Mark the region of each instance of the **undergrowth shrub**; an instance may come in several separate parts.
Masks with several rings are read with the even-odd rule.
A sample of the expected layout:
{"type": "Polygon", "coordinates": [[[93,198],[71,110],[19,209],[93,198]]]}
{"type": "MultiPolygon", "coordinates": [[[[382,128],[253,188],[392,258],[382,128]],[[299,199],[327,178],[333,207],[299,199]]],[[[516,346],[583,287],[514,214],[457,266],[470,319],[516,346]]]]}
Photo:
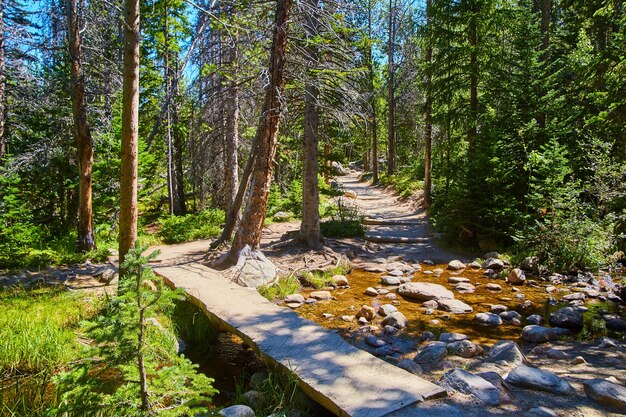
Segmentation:
{"type": "Polygon", "coordinates": [[[362,223],[362,217],[359,212],[357,206],[351,203],[347,203],[345,198],[341,197],[337,199],[337,204],[335,208],[329,211],[331,219],[320,223],[321,232],[324,237],[331,238],[363,237],[365,233],[365,229],[362,223]]]}
{"type": "Polygon", "coordinates": [[[198,213],[181,216],[172,216],[159,220],[160,230],[159,234],[165,243],[181,243],[186,241],[210,238],[218,236],[221,232],[221,225],[225,219],[224,211],[217,209],[208,209],[198,213]]]}

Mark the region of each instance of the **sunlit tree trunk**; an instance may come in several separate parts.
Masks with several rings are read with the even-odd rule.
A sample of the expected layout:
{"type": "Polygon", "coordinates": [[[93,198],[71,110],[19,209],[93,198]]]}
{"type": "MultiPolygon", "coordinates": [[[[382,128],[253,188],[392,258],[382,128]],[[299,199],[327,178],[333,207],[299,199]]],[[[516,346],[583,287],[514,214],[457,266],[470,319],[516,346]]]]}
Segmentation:
{"type": "Polygon", "coordinates": [[[138,215],[137,202],[138,140],[139,83],[139,67],[140,13],[139,0],[125,0],[124,21],[123,76],[122,129],[121,164],[120,199],[119,236],[119,246],[120,266],[127,252],[135,246],[137,234],[137,219],[138,215]]]}
{"type": "Polygon", "coordinates": [[[236,223],[239,212],[239,208],[235,211],[233,207],[238,189],[238,174],[239,176],[238,163],[239,129],[239,88],[237,79],[238,67],[237,63],[238,57],[238,40],[236,34],[233,33],[232,44],[228,46],[228,61],[229,69],[231,74],[230,81],[226,94],[226,103],[225,156],[225,176],[224,197],[226,216],[226,223],[231,222],[230,216],[235,215],[234,223],[236,223]]]}
{"type": "Polygon", "coordinates": [[[371,128],[371,153],[372,183],[377,184],[379,180],[378,175],[378,123],[377,114],[376,95],[375,78],[373,56],[373,1],[370,0],[368,10],[368,38],[367,61],[369,77],[370,94],[371,128]]]}
{"type": "Polygon", "coordinates": [[[4,136],[5,114],[5,53],[4,30],[4,0],[0,0],[0,164],[2,163],[2,159],[6,152],[6,148],[4,136]]]}
{"type": "Polygon", "coordinates": [[[426,98],[424,120],[425,118],[424,133],[424,138],[425,152],[424,159],[425,163],[424,182],[424,199],[423,204],[424,208],[429,208],[431,204],[431,195],[432,181],[431,174],[432,160],[431,156],[432,142],[432,105],[431,88],[432,78],[430,65],[431,65],[433,52],[430,32],[431,28],[431,6],[432,0],[427,0],[426,5],[426,16],[427,24],[425,60],[426,66],[426,77],[425,90],[426,98]]]}
{"type": "Polygon", "coordinates": [[[88,121],[86,98],[81,56],[81,42],[78,13],[78,0],[68,0],[67,5],[68,40],[72,85],[72,104],[75,136],[78,154],[79,176],[79,192],[77,238],[77,250],[85,252],[95,249],[95,241],[92,218],[92,179],[93,147],[90,128],[88,121]]]}
{"type": "Polygon", "coordinates": [[[246,244],[254,248],[259,248],[267,207],[267,202],[272,176],[272,172],[277,143],[278,131],[284,107],[284,99],[282,95],[284,87],[284,75],[285,53],[287,38],[288,20],[292,5],[292,0],[277,0],[274,34],[270,57],[269,80],[262,112],[255,139],[257,152],[252,173],[251,194],[242,218],[241,225],[238,229],[228,258],[231,262],[237,259],[238,253],[246,244]]]}
{"type": "Polygon", "coordinates": [[[389,22],[388,45],[388,130],[388,137],[387,174],[392,175],[395,171],[395,96],[394,73],[395,69],[394,65],[395,35],[395,0],[389,0],[389,22]]]}

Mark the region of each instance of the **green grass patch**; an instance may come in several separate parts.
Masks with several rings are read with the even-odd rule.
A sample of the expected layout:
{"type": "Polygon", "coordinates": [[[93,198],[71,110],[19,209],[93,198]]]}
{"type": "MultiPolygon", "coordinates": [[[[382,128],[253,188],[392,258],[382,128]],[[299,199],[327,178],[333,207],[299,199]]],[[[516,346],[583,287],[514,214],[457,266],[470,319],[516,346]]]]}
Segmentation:
{"type": "Polygon", "coordinates": [[[423,181],[418,180],[409,172],[401,172],[391,175],[382,174],[379,178],[380,183],[385,186],[390,186],[403,198],[410,198],[419,190],[423,189],[423,181]]]}
{"type": "Polygon", "coordinates": [[[202,310],[188,301],[177,301],[171,315],[173,322],[172,324],[178,337],[186,341],[191,342],[198,346],[206,346],[208,350],[212,345],[216,343],[218,338],[218,332],[217,327],[202,310]]]}
{"type": "Polygon", "coordinates": [[[209,209],[195,214],[188,214],[184,216],[172,216],[164,218],[159,221],[160,228],[159,235],[165,243],[169,244],[174,243],[180,243],[193,240],[204,239],[216,237],[221,233],[221,225],[225,221],[225,216],[223,210],[213,209],[209,209]]]}
{"type": "Polygon", "coordinates": [[[365,229],[360,219],[354,219],[338,220],[332,219],[320,223],[320,229],[323,236],[329,238],[362,238],[365,233],[365,229]]]}
{"type": "Polygon", "coordinates": [[[299,285],[299,281],[294,277],[280,277],[278,281],[275,284],[267,286],[262,286],[258,288],[260,294],[267,299],[271,301],[277,299],[282,299],[288,295],[294,294],[298,291],[299,285]]]}
{"type": "Polygon", "coordinates": [[[334,281],[331,279],[335,275],[343,275],[349,272],[349,268],[343,265],[339,265],[339,266],[321,271],[317,270],[310,272],[306,272],[299,277],[301,283],[308,287],[312,287],[318,289],[334,285],[334,281]]]}

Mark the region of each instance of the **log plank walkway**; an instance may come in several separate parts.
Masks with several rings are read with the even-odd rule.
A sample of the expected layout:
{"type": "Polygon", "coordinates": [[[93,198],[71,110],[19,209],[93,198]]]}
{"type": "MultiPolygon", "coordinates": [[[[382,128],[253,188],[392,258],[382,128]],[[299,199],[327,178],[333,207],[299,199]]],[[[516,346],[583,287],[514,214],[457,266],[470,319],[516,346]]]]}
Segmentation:
{"type": "MultiPolygon", "coordinates": [[[[444,389],[352,346],[342,339],[336,331],[325,329],[315,323],[300,317],[295,312],[269,302],[255,290],[238,286],[215,271],[201,264],[196,253],[185,250],[185,245],[162,247],[159,263],[153,265],[155,272],[164,278],[165,282],[172,287],[184,289],[191,301],[200,308],[223,329],[239,336],[262,357],[268,365],[289,370],[297,376],[301,388],[314,400],[338,416],[367,417],[384,416],[421,401],[447,395],[444,389]]],[[[196,252],[200,242],[194,242],[196,252]]]]}

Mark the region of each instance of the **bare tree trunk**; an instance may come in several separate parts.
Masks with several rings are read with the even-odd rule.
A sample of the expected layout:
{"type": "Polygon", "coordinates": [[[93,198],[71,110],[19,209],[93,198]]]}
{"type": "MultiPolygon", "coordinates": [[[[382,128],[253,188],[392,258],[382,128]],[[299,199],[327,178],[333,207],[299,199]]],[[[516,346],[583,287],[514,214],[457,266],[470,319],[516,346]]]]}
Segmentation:
{"type": "Polygon", "coordinates": [[[74,123],[74,129],[78,153],[79,177],[79,200],[76,250],[83,252],[87,252],[96,248],[92,219],[92,180],[93,146],[87,112],[87,106],[85,94],[84,76],[82,68],[81,55],[81,43],[78,12],[78,0],[68,0],[67,5],[68,40],[72,83],[72,104],[74,123]]]}
{"type": "Polygon", "coordinates": [[[124,34],[125,32],[123,59],[123,88],[122,121],[121,177],[120,190],[119,249],[120,265],[122,264],[125,256],[130,249],[134,247],[137,235],[137,219],[138,215],[137,202],[138,148],[138,122],[139,100],[139,67],[140,13],[139,0],[125,0],[124,21],[124,34]]]}
{"type": "MultiPolygon", "coordinates": [[[[319,92],[314,75],[314,71],[310,71],[305,89],[304,138],[302,200],[302,220],[299,233],[299,240],[312,248],[319,248],[322,244],[322,238],[320,228],[318,176],[318,158],[319,92]]],[[[306,56],[310,58],[309,68],[313,69],[318,66],[319,56],[319,49],[315,44],[315,39],[319,31],[319,0],[305,0],[306,14],[307,14],[305,27],[307,43],[306,56]]]]}
{"type": "Polygon", "coordinates": [[[276,7],[275,27],[270,58],[269,81],[262,113],[255,140],[257,153],[252,174],[251,195],[243,215],[241,225],[238,229],[228,257],[231,262],[237,259],[238,253],[246,244],[254,248],[259,248],[267,207],[267,199],[270,187],[278,134],[284,106],[284,99],[282,95],[284,87],[284,68],[287,39],[288,20],[292,5],[292,0],[277,0],[276,7]]]}
{"type": "Polygon", "coordinates": [[[184,142],[179,125],[178,104],[177,98],[179,90],[178,83],[179,77],[178,58],[176,58],[172,77],[172,89],[173,95],[171,113],[171,119],[173,127],[173,163],[174,173],[175,195],[174,215],[182,215],[186,214],[186,199],[184,187],[183,156],[183,152],[184,142]]]}
{"type": "Polygon", "coordinates": [[[388,175],[392,175],[395,171],[395,108],[394,61],[395,37],[395,0],[389,0],[389,28],[388,51],[388,150],[387,173],[388,175]]]}
{"type": "Polygon", "coordinates": [[[2,163],[2,159],[6,152],[6,148],[4,136],[5,114],[5,55],[4,22],[4,0],[0,0],[0,164],[2,163]]]}
{"type": "Polygon", "coordinates": [[[432,99],[431,95],[432,83],[431,67],[433,48],[432,50],[431,27],[431,6],[432,0],[427,0],[426,5],[426,14],[427,26],[426,41],[427,43],[425,55],[426,69],[426,92],[424,137],[425,151],[424,195],[423,208],[429,208],[431,204],[431,193],[432,181],[431,174],[432,160],[431,156],[432,142],[432,99]]]}
{"type": "Polygon", "coordinates": [[[476,10],[473,10],[470,19],[468,31],[469,31],[470,57],[470,111],[470,125],[468,131],[468,139],[470,150],[476,145],[477,131],[478,103],[478,62],[477,47],[478,43],[477,22],[478,18],[476,10]]]}
{"type": "Polygon", "coordinates": [[[226,223],[229,223],[231,214],[235,215],[234,223],[236,223],[239,213],[239,208],[235,211],[232,210],[238,189],[238,155],[239,133],[239,88],[236,77],[238,70],[237,62],[238,58],[238,40],[235,35],[232,40],[233,44],[229,49],[229,68],[231,72],[231,78],[230,85],[227,92],[226,111],[225,154],[225,177],[224,196],[226,212],[226,223]]]}
{"type": "Polygon", "coordinates": [[[373,184],[377,184],[379,180],[378,175],[378,125],[376,99],[375,78],[373,56],[373,15],[373,2],[370,0],[368,6],[368,41],[369,43],[367,53],[368,54],[367,61],[369,75],[370,93],[370,103],[372,115],[372,125],[371,129],[372,141],[371,162],[372,168],[372,180],[373,184]]]}
{"type": "MultiPolygon", "coordinates": [[[[541,17],[541,25],[540,23],[542,38],[542,43],[540,60],[543,64],[548,61],[550,53],[549,51],[550,41],[550,26],[552,15],[552,0],[539,0],[539,5],[541,17]]],[[[537,117],[538,124],[541,129],[546,128],[546,120],[547,116],[545,111],[540,111],[537,117]]],[[[543,96],[547,93],[543,90],[540,94],[543,96]]]]}

